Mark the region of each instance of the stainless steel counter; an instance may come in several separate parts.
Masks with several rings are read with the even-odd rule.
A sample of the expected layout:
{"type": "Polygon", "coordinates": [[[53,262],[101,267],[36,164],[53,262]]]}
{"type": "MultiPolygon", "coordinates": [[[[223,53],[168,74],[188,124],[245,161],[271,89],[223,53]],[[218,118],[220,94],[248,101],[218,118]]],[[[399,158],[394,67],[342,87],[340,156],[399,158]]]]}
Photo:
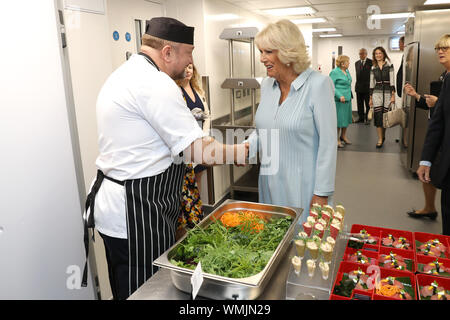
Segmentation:
{"type": "MultiPolygon", "coordinates": [[[[170,270],[166,269],[161,269],[156,273],[129,298],[129,300],[186,300],[190,299],[190,295],[179,290],[173,285],[170,274],[170,270]]],[[[295,249],[291,242],[289,247],[263,292],[258,298],[258,300],[286,300],[286,282],[291,268],[290,257],[295,256],[295,249]]],[[[335,250],[337,250],[334,263],[337,264],[341,261],[343,252],[342,249],[343,245],[335,250]]],[[[336,266],[333,273],[331,275],[330,290],[336,276],[338,266],[336,266]]],[[[197,297],[197,299],[202,299],[201,297],[197,297]]]]}

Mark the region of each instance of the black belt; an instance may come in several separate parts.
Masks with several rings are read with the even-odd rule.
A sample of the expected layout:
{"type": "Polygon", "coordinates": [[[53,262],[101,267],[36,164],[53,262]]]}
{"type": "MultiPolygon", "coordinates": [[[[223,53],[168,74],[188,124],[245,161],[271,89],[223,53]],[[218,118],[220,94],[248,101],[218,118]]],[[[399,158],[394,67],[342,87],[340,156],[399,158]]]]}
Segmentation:
{"type": "MultiPolygon", "coordinates": [[[[95,227],[94,213],[95,203],[95,199],[98,192],[104,179],[106,179],[124,186],[125,182],[124,181],[120,181],[104,175],[102,171],[98,169],[96,179],[92,188],[86,199],[85,208],[86,216],[90,208],[89,216],[84,218],[84,240],[86,256],[86,260],[84,268],[82,282],[81,286],[86,288],[87,284],[87,271],[89,248],[89,233],[88,229],[95,227]]],[[[94,232],[92,238],[94,240],[94,232]]]]}

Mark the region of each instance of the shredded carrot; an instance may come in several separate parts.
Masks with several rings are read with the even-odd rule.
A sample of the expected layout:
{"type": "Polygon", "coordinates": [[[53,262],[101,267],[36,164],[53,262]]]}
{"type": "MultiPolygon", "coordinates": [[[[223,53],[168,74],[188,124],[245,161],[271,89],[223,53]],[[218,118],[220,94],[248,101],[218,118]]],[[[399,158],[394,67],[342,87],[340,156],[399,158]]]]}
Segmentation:
{"type": "Polygon", "coordinates": [[[240,211],[238,212],[227,212],[222,215],[220,219],[223,225],[227,227],[234,227],[246,224],[251,227],[250,228],[256,232],[263,230],[264,224],[257,221],[260,219],[266,219],[262,214],[255,213],[251,211],[240,211]]]}
{"type": "Polygon", "coordinates": [[[385,284],[386,285],[382,285],[378,290],[377,288],[376,293],[384,296],[388,296],[390,297],[400,293],[400,289],[396,286],[395,285],[385,284]]]}

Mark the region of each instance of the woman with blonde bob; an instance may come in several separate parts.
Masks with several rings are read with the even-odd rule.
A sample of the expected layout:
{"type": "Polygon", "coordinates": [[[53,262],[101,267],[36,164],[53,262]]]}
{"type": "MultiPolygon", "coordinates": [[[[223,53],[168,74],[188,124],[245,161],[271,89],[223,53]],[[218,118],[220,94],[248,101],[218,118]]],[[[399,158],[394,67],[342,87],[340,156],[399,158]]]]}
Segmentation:
{"type": "MultiPolygon", "coordinates": [[[[259,178],[259,201],[263,203],[304,208],[307,212],[313,203],[325,205],[334,192],[337,148],[336,115],[333,84],[330,78],[312,70],[304,38],[298,27],[287,19],[270,24],[255,36],[255,43],[260,52],[260,61],[266,68],[268,76],[261,81],[261,100],[255,116],[256,129],[249,137],[250,148],[249,155],[251,162],[256,156],[256,150],[260,153],[261,164],[259,178]]],[[[306,221],[307,213],[301,221],[306,221]]]]}
{"type": "Polygon", "coordinates": [[[352,107],[351,103],[352,95],[351,88],[352,78],[348,70],[350,63],[350,57],[343,55],[339,55],[336,61],[337,67],[331,71],[329,75],[333,81],[335,89],[334,99],[336,104],[337,120],[338,147],[342,148],[344,146],[341,141],[347,144],[351,144],[346,135],[348,126],[352,123],[352,107]],[[342,134],[339,134],[340,130],[342,134]]]}

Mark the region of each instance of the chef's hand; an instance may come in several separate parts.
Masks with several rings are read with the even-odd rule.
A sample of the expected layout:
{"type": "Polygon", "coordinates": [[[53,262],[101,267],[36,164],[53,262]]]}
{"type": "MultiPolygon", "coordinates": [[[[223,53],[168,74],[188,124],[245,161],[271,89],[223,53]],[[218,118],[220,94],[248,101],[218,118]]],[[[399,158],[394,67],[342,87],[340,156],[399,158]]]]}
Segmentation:
{"type": "Polygon", "coordinates": [[[317,204],[316,203],[322,206],[327,205],[328,203],[328,197],[326,196],[318,196],[314,194],[311,201],[310,205],[310,209],[312,208],[313,204],[317,204]]]}
{"type": "Polygon", "coordinates": [[[429,95],[425,94],[424,96],[426,100],[426,103],[429,108],[433,108],[435,105],[438,99],[439,98],[433,95],[429,95]]]}
{"type": "Polygon", "coordinates": [[[340,97],[340,102],[345,103],[346,101],[345,102],[345,97],[343,96],[340,97]]]}
{"type": "Polygon", "coordinates": [[[420,181],[424,183],[430,183],[431,179],[430,178],[430,167],[421,165],[416,172],[420,181]]]}

